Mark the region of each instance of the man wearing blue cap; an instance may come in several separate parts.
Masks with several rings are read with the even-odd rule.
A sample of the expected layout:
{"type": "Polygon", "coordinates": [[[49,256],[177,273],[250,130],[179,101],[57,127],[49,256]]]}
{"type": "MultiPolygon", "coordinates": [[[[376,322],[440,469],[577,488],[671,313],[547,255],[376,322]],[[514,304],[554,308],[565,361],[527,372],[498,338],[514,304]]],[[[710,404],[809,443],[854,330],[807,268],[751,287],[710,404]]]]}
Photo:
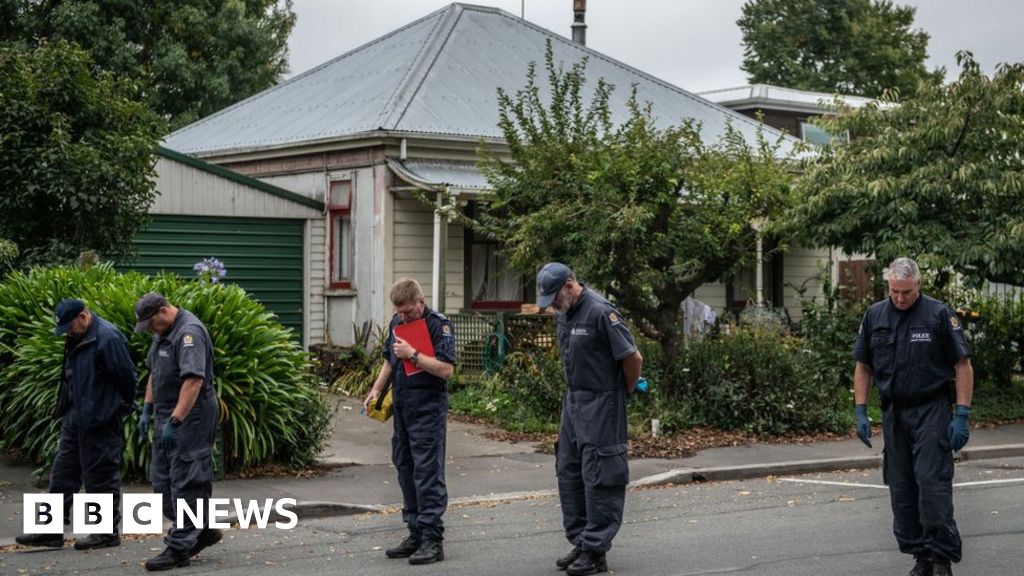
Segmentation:
{"type": "MultiPolygon", "coordinates": [[[[114,532],[110,534],[94,534],[76,541],[75,548],[81,550],[119,545],[120,503],[120,467],[124,444],[123,417],[130,411],[135,393],[136,373],[125,336],[112,324],[88,309],[82,300],[64,299],[56,307],[56,335],[66,335],[58,399],[55,416],[63,418],[57,454],[51,471],[49,493],[63,493],[65,504],[65,519],[69,519],[73,495],[84,486],[88,493],[108,493],[113,495],[114,511],[114,532]]],[[[63,547],[63,534],[24,534],[16,538],[16,543],[32,546],[63,547]]]]}
{"type": "Polygon", "coordinates": [[[565,532],[573,548],[567,555],[557,560],[556,565],[572,576],[583,576],[607,571],[606,553],[621,525],[628,476],[626,401],[635,388],[641,373],[643,360],[622,317],[612,304],[577,281],[573,272],[564,264],[553,262],[545,265],[536,276],[540,308],[554,307],[557,311],[557,341],[568,385],[564,400],[556,452],[556,471],[565,532]]]}

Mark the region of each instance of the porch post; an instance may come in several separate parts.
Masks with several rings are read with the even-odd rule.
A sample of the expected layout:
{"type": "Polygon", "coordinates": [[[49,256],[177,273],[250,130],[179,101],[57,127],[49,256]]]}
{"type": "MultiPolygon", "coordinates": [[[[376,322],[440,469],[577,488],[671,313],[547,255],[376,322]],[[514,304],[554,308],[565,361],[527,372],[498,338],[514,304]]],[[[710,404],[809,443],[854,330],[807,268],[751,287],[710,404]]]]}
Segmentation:
{"type": "Polygon", "coordinates": [[[764,297],[764,272],[763,249],[763,237],[759,230],[757,233],[756,256],[755,281],[756,285],[756,302],[759,307],[763,307],[765,302],[764,297]]]}
{"type": "Polygon", "coordinates": [[[436,203],[434,212],[432,274],[432,307],[437,311],[443,313],[445,309],[445,293],[447,222],[440,211],[444,205],[444,194],[439,191],[436,195],[436,203]]]}

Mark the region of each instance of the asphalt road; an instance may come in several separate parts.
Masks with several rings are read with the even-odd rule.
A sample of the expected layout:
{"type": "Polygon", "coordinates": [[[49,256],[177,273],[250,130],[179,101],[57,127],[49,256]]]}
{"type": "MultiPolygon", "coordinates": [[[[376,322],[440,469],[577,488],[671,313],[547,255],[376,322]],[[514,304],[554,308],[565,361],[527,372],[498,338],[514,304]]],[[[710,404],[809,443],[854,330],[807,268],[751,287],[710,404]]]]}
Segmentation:
{"type": "MultiPolygon", "coordinates": [[[[615,574],[683,576],[730,574],[768,576],[905,575],[913,561],[898,553],[892,536],[888,492],[881,486],[879,470],[665,487],[629,492],[625,523],[609,556],[609,568],[615,574]]],[[[404,560],[386,560],[382,550],[405,536],[398,513],[301,520],[295,530],[231,530],[223,543],[204,552],[190,567],[173,570],[172,575],[215,574],[250,576],[289,574],[378,576],[383,575],[558,575],[552,562],[569,548],[562,536],[557,498],[540,498],[518,502],[450,508],[447,517],[446,562],[430,566],[409,566],[404,560]]],[[[956,515],[965,544],[965,560],[954,568],[957,575],[1024,576],[1024,458],[968,462],[957,467],[956,515]]],[[[109,575],[143,572],[142,563],[163,549],[159,539],[127,541],[117,548],[85,553],[70,549],[34,552],[12,551],[0,554],[0,575],[52,574],[109,575]]]]}

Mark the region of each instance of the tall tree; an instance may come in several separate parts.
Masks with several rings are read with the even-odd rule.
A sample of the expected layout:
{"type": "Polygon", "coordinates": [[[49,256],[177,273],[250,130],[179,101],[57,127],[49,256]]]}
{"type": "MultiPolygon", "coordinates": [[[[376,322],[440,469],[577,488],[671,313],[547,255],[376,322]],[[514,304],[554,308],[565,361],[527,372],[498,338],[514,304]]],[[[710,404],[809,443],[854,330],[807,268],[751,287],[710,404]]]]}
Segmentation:
{"type": "Polygon", "coordinates": [[[182,2],[178,0],[68,0],[60,1],[0,0],[0,39],[17,40],[33,45],[42,40],[63,39],[77,44],[89,51],[98,67],[131,78],[140,85],[150,106],[170,121],[173,128],[182,126],[273,85],[287,69],[287,39],[295,21],[291,0],[209,0],[201,2],[182,2]]]}
{"type": "Polygon", "coordinates": [[[105,72],[97,72],[87,53],[61,40],[32,49],[16,45],[0,46],[0,181],[4,187],[0,196],[0,234],[20,247],[19,262],[49,262],[73,258],[83,250],[93,250],[105,257],[116,258],[130,254],[132,238],[145,219],[155,194],[152,152],[165,129],[165,123],[142,102],[133,84],[105,72]]]}
{"type": "Polygon", "coordinates": [[[743,5],[741,18],[737,22],[743,34],[744,58],[741,68],[747,73],[750,83],[763,83],[821,92],[877,97],[886,90],[894,89],[905,95],[913,95],[921,81],[942,80],[943,70],[928,72],[925,65],[929,35],[920,29],[911,30],[916,8],[896,6],[889,0],[750,0],[743,5]]]}
{"type": "Polygon", "coordinates": [[[944,271],[936,281],[941,286],[954,271],[975,282],[989,280],[1024,285],[1024,64],[1002,65],[991,78],[984,74],[968,52],[956,55],[962,70],[958,79],[947,85],[926,85],[914,98],[849,110],[827,123],[831,132],[851,131],[856,137],[847,145],[827,148],[798,184],[801,199],[790,223],[793,231],[803,234],[805,242],[819,246],[838,246],[848,253],[874,254],[883,264],[899,256],[917,257],[928,269],[944,271]]]}
{"type": "Polygon", "coordinates": [[[544,260],[561,260],[574,268],[585,281],[606,294],[633,317],[639,330],[659,342],[672,358],[682,338],[682,301],[704,283],[727,279],[755,256],[757,233],[754,222],[774,219],[789,204],[791,179],[785,159],[778,158],[778,142],[749,143],[732,128],[718,145],[707,145],[702,138],[699,126],[691,121],[667,129],[656,126],[650,105],[639,104],[635,92],[628,102],[628,119],[619,126],[612,125],[609,98],[613,88],[600,79],[591,98],[584,97],[585,59],[567,70],[555,65],[549,43],[546,58],[549,90],[541,91],[531,64],[526,86],[513,95],[499,90],[500,122],[510,157],[486,153],[481,165],[493,189],[483,213],[473,225],[502,243],[511,263],[526,273],[534,273],[544,260]]]}

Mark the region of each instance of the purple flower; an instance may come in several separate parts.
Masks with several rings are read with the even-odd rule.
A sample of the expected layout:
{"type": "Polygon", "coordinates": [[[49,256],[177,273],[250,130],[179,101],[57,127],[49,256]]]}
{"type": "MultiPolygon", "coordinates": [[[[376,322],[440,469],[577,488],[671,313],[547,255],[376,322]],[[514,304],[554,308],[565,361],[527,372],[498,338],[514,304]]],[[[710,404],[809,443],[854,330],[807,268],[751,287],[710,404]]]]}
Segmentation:
{"type": "Polygon", "coordinates": [[[213,284],[219,283],[227,275],[227,271],[222,261],[212,257],[201,260],[193,265],[193,271],[201,283],[204,284],[208,281],[213,284]]]}

